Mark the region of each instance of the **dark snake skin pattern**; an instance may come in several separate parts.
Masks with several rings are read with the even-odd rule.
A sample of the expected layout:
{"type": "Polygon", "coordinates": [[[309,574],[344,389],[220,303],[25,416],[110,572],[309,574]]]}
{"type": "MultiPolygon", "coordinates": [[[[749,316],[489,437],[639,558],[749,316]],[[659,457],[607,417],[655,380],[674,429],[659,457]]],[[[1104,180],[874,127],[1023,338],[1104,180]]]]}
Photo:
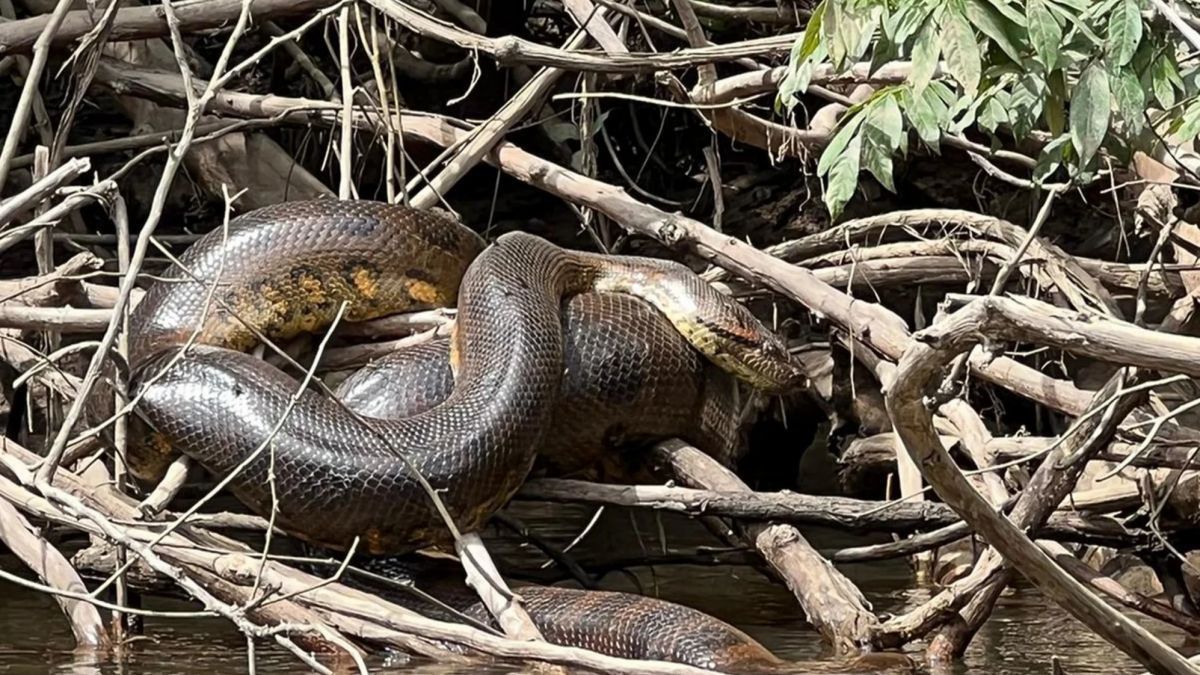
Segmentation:
{"type": "MultiPolygon", "coordinates": [[[[551,475],[597,474],[616,477],[627,475],[624,450],[632,450],[665,438],[680,437],[728,466],[735,464],[742,448],[738,392],[734,378],[708,362],[646,302],[626,295],[588,293],[569,298],[564,307],[565,366],[562,387],[538,452],[539,467],[551,475]]],[[[343,403],[364,416],[395,419],[417,414],[445,401],[454,387],[449,339],[439,339],[397,351],[368,364],[343,381],[335,393],[343,403]]]]}
{"type": "MultiPolygon", "coordinates": [[[[131,446],[130,466],[142,476],[154,475],[173,451],[185,453],[219,476],[232,476],[228,488],[256,513],[275,516],[277,526],[311,543],[345,550],[357,539],[360,551],[391,554],[449,542],[447,529],[415,475],[421,475],[438,491],[460,530],[474,531],[514,494],[529,472],[562,389],[564,368],[563,299],[592,291],[625,291],[649,301],[711,359],[742,374],[758,372],[763,358],[786,356],[781,343],[741,308],[674,262],[568,252],[526,233],[505,234],[486,250],[477,235],[441,214],[376,203],[327,201],[286,203],[247,214],[198,241],[144,298],[131,317],[130,354],[140,413],[154,429],[148,441],[131,446]],[[355,419],[344,407],[243,351],[259,341],[258,333],[277,340],[326,328],[338,313],[355,321],[420,307],[456,304],[459,310],[449,360],[455,367],[454,385],[446,398],[418,413],[392,419],[355,419]],[[268,475],[279,477],[272,491],[268,475]]],[[[669,658],[699,665],[715,663],[719,655],[695,647],[671,652],[689,629],[674,623],[682,617],[638,596],[602,601],[584,593],[576,602],[600,603],[580,614],[576,604],[547,603],[543,619],[581,626],[585,613],[608,625],[587,628],[603,638],[587,645],[606,653],[637,658],[669,658]],[[644,637],[628,636],[629,630],[648,630],[644,637]]],[[[707,616],[723,650],[767,651],[731,627],[707,616]]],[[[794,385],[801,376],[787,363],[763,376],[774,386],[794,385]]]]}
{"type": "MultiPolygon", "coordinates": [[[[630,593],[516,584],[513,588],[548,642],[588,649],[616,656],[675,662],[731,673],[772,673],[791,672],[783,661],[745,633],[703,612],[675,603],[630,593]]],[[[462,569],[457,562],[420,557],[382,558],[361,562],[358,567],[382,577],[411,584],[436,598],[442,605],[423,600],[410,593],[350,576],[347,582],[379,594],[392,601],[439,620],[460,622],[463,615],[483,625],[496,625],[475,592],[462,582],[462,569]]]]}

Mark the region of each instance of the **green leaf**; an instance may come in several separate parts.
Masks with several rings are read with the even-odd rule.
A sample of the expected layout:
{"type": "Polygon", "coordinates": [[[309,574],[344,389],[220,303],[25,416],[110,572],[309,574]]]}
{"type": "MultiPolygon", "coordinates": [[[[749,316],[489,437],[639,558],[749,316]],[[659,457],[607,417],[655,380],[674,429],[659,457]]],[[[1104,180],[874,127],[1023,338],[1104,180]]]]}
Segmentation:
{"type": "Polygon", "coordinates": [[[947,108],[946,119],[948,121],[950,117],[950,108],[959,101],[959,97],[944,83],[940,81],[932,81],[929,86],[929,90],[933,92],[938,96],[945,107],[947,108]]]}
{"type": "Polygon", "coordinates": [[[827,1],[823,0],[814,9],[803,35],[793,46],[786,75],[780,84],[776,102],[776,108],[781,106],[790,110],[799,102],[798,95],[807,89],[811,77],[813,63],[823,55],[824,51],[821,40],[821,27],[827,1]]]}
{"type": "MultiPolygon", "coordinates": [[[[578,141],[580,138],[580,128],[578,125],[563,121],[546,118],[544,126],[545,132],[547,136],[556,142],[564,144],[569,141],[578,141]]],[[[599,132],[601,128],[598,124],[593,131],[593,135],[599,132]]]]}
{"type": "Polygon", "coordinates": [[[984,97],[961,96],[953,99],[949,105],[947,131],[952,134],[958,134],[974,123],[978,107],[984,97]]]}
{"type": "Polygon", "coordinates": [[[1027,28],[1026,19],[1018,1],[1006,0],[988,0],[990,7],[1004,16],[1010,21],[1019,29],[1023,30],[1027,28]]]}
{"type": "Polygon", "coordinates": [[[849,119],[833,138],[823,152],[819,160],[817,169],[818,175],[826,175],[831,169],[833,164],[840,156],[856,135],[864,120],[863,114],[858,114],[849,119]]]}
{"type": "Polygon", "coordinates": [[[1108,16],[1121,0],[1098,0],[1100,1],[1090,3],[1083,12],[1079,12],[1079,19],[1083,22],[1087,23],[1098,22],[1099,17],[1108,16]]]}
{"type": "Polygon", "coordinates": [[[876,98],[863,125],[863,159],[867,169],[882,185],[892,192],[896,191],[892,178],[892,155],[903,147],[907,151],[907,136],[904,130],[904,116],[900,112],[900,104],[897,92],[893,90],[881,98],[876,98]]]}
{"type": "Polygon", "coordinates": [[[804,60],[797,68],[795,63],[790,64],[790,70],[780,84],[777,99],[789,110],[795,107],[799,102],[799,95],[806,90],[811,79],[814,63],[810,60],[804,60]]]}
{"type": "Polygon", "coordinates": [[[1014,136],[1018,138],[1023,138],[1035,127],[1041,116],[1048,89],[1041,73],[1034,70],[1030,70],[1019,78],[1012,90],[1010,104],[1011,108],[1009,116],[1014,136]]]}
{"type": "Polygon", "coordinates": [[[1151,66],[1153,60],[1156,55],[1156,48],[1153,40],[1147,39],[1141,42],[1134,55],[1131,62],[1132,69],[1135,73],[1140,74],[1148,72],[1151,66]]]}
{"type": "Polygon", "coordinates": [[[878,69],[887,64],[899,60],[899,49],[897,45],[890,40],[882,39],[875,42],[874,49],[872,50],[870,64],[870,73],[876,73],[878,69]]]}
{"type": "Polygon", "coordinates": [[[1071,140],[1069,135],[1061,135],[1056,138],[1046,145],[1038,158],[1032,178],[1035,183],[1041,184],[1057,170],[1068,157],[1071,146],[1071,140]]]}
{"type": "Polygon", "coordinates": [[[981,109],[978,115],[978,123],[981,128],[990,133],[994,133],[999,125],[1007,123],[1009,118],[1008,111],[996,95],[989,98],[987,102],[981,106],[981,109]]]}
{"type": "Polygon", "coordinates": [[[881,7],[868,7],[865,14],[856,16],[859,33],[858,41],[854,43],[848,43],[847,62],[852,63],[861,60],[875,39],[875,30],[883,11],[881,7]]]}
{"type": "Polygon", "coordinates": [[[940,81],[935,81],[930,83],[927,91],[934,95],[930,100],[931,105],[938,114],[939,123],[948,123],[951,118],[950,109],[958,99],[957,95],[947,83],[940,81]]]}
{"type": "Polygon", "coordinates": [[[1184,98],[1191,98],[1200,95],[1200,68],[1193,67],[1189,67],[1179,74],[1184,82],[1184,98]]]}
{"type": "Polygon", "coordinates": [[[1078,71],[1095,57],[1098,49],[1095,45],[1080,39],[1077,34],[1067,39],[1060,51],[1058,67],[1062,69],[1078,71]],[[1079,68],[1071,68],[1078,64],[1079,68]]]}
{"type": "Polygon", "coordinates": [[[1163,108],[1170,108],[1175,104],[1176,98],[1171,76],[1175,68],[1172,60],[1164,54],[1158,57],[1152,64],[1150,73],[1152,89],[1156,98],[1163,108]]]}
{"type": "Polygon", "coordinates": [[[1096,153],[1108,129],[1110,118],[1110,105],[1111,97],[1108,75],[1098,61],[1087,68],[1076,85],[1072,96],[1070,110],[1070,124],[1071,140],[1078,154],[1080,167],[1085,167],[1096,153]]]}
{"type": "Polygon", "coordinates": [[[876,101],[865,124],[869,132],[878,133],[879,139],[883,141],[889,152],[897,148],[904,133],[902,115],[895,90],[882,97],[876,101]]]}
{"type": "Polygon", "coordinates": [[[1047,80],[1049,95],[1045,98],[1044,113],[1049,131],[1056,136],[1064,133],[1066,126],[1065,103],[1067,98],[1066,93],[1065,74],[1061,70],[1051,73],[1047,80]]]}
{"type": "Polygon", "coordinates": [[[901,4],[898,10],[888,16],[883,23],[883,32],[887,40],[898,47],[904,45],[908,40],[925,22],[932,11],[932,7],[924,3],[916,2],[907,2],[901,4]]]}
{"type": "Polygon", "coordinates": [[[1045,0],[1027,0],[1026,11],[1030,39],[1038,56],[1048,71],[1054,69],[1059,60],[1060,50],[1063,40],[1063,34],[1062,29],[1057,20],[1047,7],[1045,0]]]}
{"type": "MultiPolygon", "coordinates": [[[[832,163],[829,173],[829,178],[824,197],[825,202],[832,218],[836,220],[841,214],[845,205],[853,195],[857,186],[862,144],[862,136],[856,134],[832,163]]],[[[822,156],[823,161],[828,150],[822,156]]]]}
{"type": "Polygon", "coordinates": [[[1118,113],[1126,125],[1130,135],[1137,135],[1144,126],[1144,113],[1146,105],[1145,92],[1136,76],[1128,69],[1122,69],[1110,75],[1110,85],[1118,113]]]}
{"type": "Polygon", "coordinates": [[[1186,143],[1194,139],[1200,132],[1200,102],[1195,101],[1186,108],[1180,120],[1180,124],[1178,129],[1174,131],[1174,136],[1176,137],[1173,141],[1181,144],[1186,143]]]}
{"type": "Polygon", "coordinates": [[[950,72],[963,88],[967,96],[973,96],[978,88],[982,68],[980,51],[972,28],[963,15],[954,11],[949,11],[944,15],[943,32],[943,52],[950,72]]]}
{"type": "Polygon", "coordinates": [[[1164,54],[1164,58],[1169,62],[1170,67],[1166,69],[1166,75],[1171,84],[1175,86],[1180,91],[1184,91],[1186,86],[1179,72],[1179,65],[1173,56],[1171,52],[1164,54]]]}
{"type": "Polygon", "coordinates": [[[840,71],[848,67],[851,56],[862,40],[863,31],[858,19],[850,12],[850,8],[843,2],[834,1],[828,6],[822,25],[822,32],[833,66],[840,71]]]}
{"type": "Polygon", "coordinates": [[[944,111],[946,107],[932,90],[928,88],[923,92],[917,94],[910,86],[902,94],[903,108],[909,122],[923,143],[934,149],[938,149],[941,132],[941,121],[934,106],[940,106],[944,111]]]}
{"type": "Polygon", "coordinates": [[[1059,5],[1063,4],[1054,0],[1045,0],[1047,8],[1069,23],[1070,23],[1073,29],[1083,36],[1094,45],[1099,45],[1103,44],[1102,39],[1094,33],[1080,17],[1080,10],[1073,8],[1065,8],[1059,5]]]}
{"type": "Polygon", "coordinates": [[[1028,70],[1035,70],[1040,71],[1044,69],[1041,64],[1026,58],[1024,62],[1020,65],[1009,62],[998,63],[990,65],[984,70],[981,79],[991,81],[1005,79],[1009,85],[1028,70]]]}
{"type": "Polygon", "coordinates": [[[1021,62],[1021,53],[1018,43],[1019,27],[1002,15],[992,4],[978,0],[967,0],[965,5],[966,15],[973,25],[979,29],[982,33],[993,40],[1007,56],[1015,62],[1021,62]]]}
{"type": "Polygon", "coordinates": [[[880,146],[871,141],[869,136],[864,135],[863,140],[862,163],[864,168],[882,185],[894,194],[896,191],[893,179],[893,165],[891,153],[880,146]]]}
{"type": "Polygon", "coordinates": [[[994,97],[1002,93],[1003,81],[994,83],[974,97],[963,97],[952,107],[951,112],[954,117],[953,123],[949,125],[949,132],[953,134],[961,133],[968,128],[977,123],[982,111],[994,97]]]}
{"type": "Polygon", "coordinates": [[[921,28],[914,44],[911,60],[911,67],[908,80],[915,92],[920,93],[928,84],[937,68],[941,51],[941,43],[932,17],[930,17],[921,28]]]}
{"type": "Polygon", "coordinates": [[[791,59],[792,63],[802,62],[812,56],[820,42],[823,17],[825,13],[828,0],[822,0],[812,12],[802,38],[797,43],[797,49],[794,49],[791,59]]]}
{"type": "Polygon", "coordinates": [[[1107,43],[1107,50],[1112,65],[1117,67],[1126,65],[1131,61],[1142,38],[1142,20],[1136,0],[1121,0],[1109,17],[1107,43]]]}

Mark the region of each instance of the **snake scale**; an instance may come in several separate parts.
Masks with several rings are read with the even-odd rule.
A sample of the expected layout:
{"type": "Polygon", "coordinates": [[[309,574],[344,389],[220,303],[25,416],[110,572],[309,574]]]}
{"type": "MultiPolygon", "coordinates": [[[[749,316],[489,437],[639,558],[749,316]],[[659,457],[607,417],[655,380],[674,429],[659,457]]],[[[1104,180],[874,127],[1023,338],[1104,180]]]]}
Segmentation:
{"type": "MultiPolygon", "coordinates": [[[[312,544],[386,554],[448,544],[450,533],[415,476],[418,472],[437,490],[460,531],[475,531],[514,494],[531,470],[539,448],[563,450],[551,465],[580,466],[596,455],[572,456],[573,440],[547,441],[547,426],[572,405],[641,409],[649,414],[608,424],[577,425],[592,445],[687,432],[699,420],[728,408],[724,394],[705,389],[709,380],[697,355],[765,391],[796,387],[802,377],[780,341],[748,312],[675,262],[569,251],[519,231],[501,236],[491,245],[443,213],[366,201],[323,200],[280,204],[244,214],[200,239],[148,291],[130,318],[130,362],[140,415],[154,430],[130,448],[129,465],[140,478],[154,478],[178,451],[220,476],[234,475],[228,487],[246,505],[263,516],[275,511],[277,526],[312,544]],[[452,339],[369,371],[341,388],[349,403],[370,417],[356,417],[345,404],[302,386],[290,376],[245,352],[264,338],[279,340],[327,328],[338,315],[351,322],[429,306],[457,306],[458,312],[452,339]],[[405,397],[370,392],[369,380],[393,367],[410,373],[405,397]],[[656,412],[673,406],[686,411],[673,418],[656,412]]],[[[526,595],[532,615],[548,637],[629,658],[655,658],[720,668],[777,661],[766,649],[736,629],[692,609],[640,596],[539,588],[526,595]]],[[[725,444],[730,428],[716,424],[698,434],[725,444]]]]}
{"type": "MultiPolygon", "coordinates": [[[[562,388],[538,450],[539,468],[560,477],[606,469],[617,475],[627,474],[622,451],[669,437],[680,437],[727,465],[735,464],[743,445],[740,435],[741,412],[734,378],[710,363],[647,303],[628,295],[589,293],[570,297],[563,306],[564,372],[562,388]]],[[[420,413],[444,401],[453,389],[454,379],[450,361],[450,339],[441,338],[398,350],[365,365],[341,383],[335,394],[344,404],[363,415],[380,418],[399,418],[420,413]]]]}

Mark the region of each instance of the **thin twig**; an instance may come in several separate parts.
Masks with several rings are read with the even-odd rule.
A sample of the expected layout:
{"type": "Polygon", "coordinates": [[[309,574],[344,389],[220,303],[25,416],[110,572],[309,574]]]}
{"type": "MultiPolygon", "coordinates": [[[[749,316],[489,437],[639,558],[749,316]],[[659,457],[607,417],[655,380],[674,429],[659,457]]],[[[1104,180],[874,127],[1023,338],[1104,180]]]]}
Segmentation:
{"type": "MultiPolygon", "coordinates": [[[[38,471],[37,482],[39,486],[48,488],[61,459],[71,433],[83,413],[86,402],[99,377],[103,360],[114,342],[137,277],[147,253],[151,237],[160,221],[170,188],[194,135],[196,125],[206,105],[216,95],[215,78],[199,97],[195,96],[191,80],[192,75],[183,51],[183,44],[171,0],[163,0],[163,8],[172,29],[173,42],[186,94],[189,100],[189,108],[179,145],[169,154],[151,204],[150,212],[141,230],[129,262],[129,268],[121,280],[119,297],[114,307],[114,315],[101,341],[101,345],[89,364],[79,392],[54,439],[46,461],[38,471]]],[[[230,38],[222,52],[214,69],[214,74],[222,74],[236,45],[248,24],[250,3],[246,0],[230,38]]]]}
{"type": "MultiPolygon", "coordinates": [[[[11,162],[28,127],[29,119],[43,74],[51,49],[51,41],[72,5],[74,0],[59,0],[49,20],[34,45],[30,66],[15,109],[12,115],[9,128],[0,152],[0,193],[2,193],[11,167],[11,162]]],[[[0,224],[5,222],[0,218],[0,224]]]]}
{"type": "Polygon", "coordinates": [[[339,152],[340,167],[338,196],[344,201],[352,197],[352,174],[353,170],[352,151],[353,131],[350,111],[353,104],[353,84],[351,80],[351,72],[349,39],[349,5],[343,5],[339,11],[338,29],[339,63],[343,110],[339,152]]]}

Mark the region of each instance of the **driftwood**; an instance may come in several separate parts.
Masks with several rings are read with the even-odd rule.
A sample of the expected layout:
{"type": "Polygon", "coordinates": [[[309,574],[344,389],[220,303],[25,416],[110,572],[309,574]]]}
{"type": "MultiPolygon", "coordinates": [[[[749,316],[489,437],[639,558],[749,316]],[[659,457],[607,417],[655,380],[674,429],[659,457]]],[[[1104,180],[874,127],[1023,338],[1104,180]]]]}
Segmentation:
{"type": "MultiPolygon", "coordinates": [[[[821,497],[791,493],[747,493],[736,490],[726,491],[699,490],[679,487],[643,485],[612,485],[562,479],[537,479],[528,481],[518,494],[518,498],[565,502],[579,502],[628,507],[638,507],[696,515],[714,515],[748,519],[834,527],[854,531],[882,531],[903,534],[930,527],[943,527],[957,522],[959,515],[947,505],[929,502],[877,502],[838,497],[821,497]]],[[[1126,540],[1129,530],[1112,523],[1065,512],[1053,517],[1037,534],[1042,537],[1110,543],[1126,540]]]]}
{"type": "MultiPolygon", "coordinates": [[[[888,405],[899,434],[926,476],[938,486],[939,490],[992,545],[1045,592],[1095,630],[1115,642],[1148,667],[1167,672],[1191,673],[1193,666],[1149,632],[1103,602],[1046,556],[1016,525],[998,516],[963,477],[939,442],[921,398],[936,373],[971,344],[960,329],[957,345],[952,337],[956,334],[941,327],[940,336],[927,342],[940,341],[939,350],[919,342],[901,363],[895,386],[888,393],[888,405]],[[941,360],[937,366],[930,365],[932,357],[941,360]]],[[[956,316],[958,325],[976,329],[986,321],[991,329],[1012,340],[1020,335],[1022,327],[1040,342],[1053,342],[1065,333],[1046,321],[1056,313],[1047,308],[1038,313],[1036,325],[1018,323],[1028,315],[1028,306],[1006,300],[981,299],[956,316]]],[[[1120,347],[1106,340],[1108,332],[1141,331],[1139,338],[1155,342],[1184,343],[1188,340],[1100,321],[1084,333],[1100,345],[1093,350],[1098,357],[1119,353],[1122,361],[1158,360],[1159,354],[1127,353],[1144,346],[1125,343],[1120,347]]],[[[1058,347],[1089,349],[1073,337],[1081,333],[1073,331],[1069,339],[1059,339],[1058,347]]],[[[1043,466],[1048,468],[1060,455],[1051,454],[1043,466]]],[[[1072,324],[1072,319],[1055,315],[1060,324],[1072,324]]],[[[1187,344],[1178,344],[1176,349],[1187,350],[1187,344]]]]}
{"type": "MultiPolygon", "coordinates": [[[[809,619],[829,642],[841,651],[854,652],[872,644],[877,618],[870,610],[866,600],[854,584],[839,572],[810,545],[796,528],[777,524],[750,524],[745,529],[745,535],[797,597],[809,619]]],[[[750,488],[735,475],[698,450],[676,441],[656,445],[653,459],[677,480],[685,484],[735,492],[751,493],[750,488]]]]}
{"type": "MultiPolygon", "coordinates": [[[[50,500],[23,494],[18,486],[0,480],[0,494],[41,517],[69,520],[57,502],[88,504],[101,523],[99,530],[118,534],[127,542],[166,541],[160,553],[144,560],[161,560],[153,570],[179,581],[171,565],[199,569],[224,581],[225,601],[245,603],[255,591],[265,591],[269,600],[270,613],[255,619],[318,636],[336,636],[335,630],[431,655],[444,655],[444,649],[433,645],[425,640],[457,643],[474,650],[510,658],[529,658],[596,668],[610,668],[633,673],[689,674],[709,671],[674,665],[657,665],[607,657],[582,650],[504,639],[469,627],[430,620],[362,592],[270,562],[265,570],[254,552],[243,545],[200,529],[198,542],[178,533],[165,537],[144,526],[123,526],[116,523],[138,519],[136,507],[125,497],[110,489],[93,490],[66,469],[56,472],[56,482],[63,485],[50,490],[50,500]],[[405,628],[414,631],[405,636],[405,628]],[[322,616],[319,620],[310,611],[322,616]]],[[[4,461],[6,469],[21,471],[20,464],[37,456],[9,441],[4,441],[4,456],[16,461],[4,461]]],[[[344,649],[337,638],[325,644],[324,651],[344,649]]]]}
{"type": "MultiPolygon", "coordinates": [[[[166,16],[159,7],[133,7],[119,8],[109,30],[108,41],[115,42],[167,37],[169,33],[166,16]]],[[[176,11],[180,29],[184,34],[222,27],[237,19],[243,3],[229,0],[206,0],[202,2],[182,4],[176,11]]],[[[40,16],[0,24],[0,56],[28,51],[48,23],[48,17],[40,16]]],[[[251,4],[251,15],[257,20],[307,14],[332,4],[326,0],[303,0],[299,2],[281,2],[277,0],[255,0],[251,4]]],[[[65,45],[84,36],[97,26],[96,16],[92,10],[68,11],[51,38],[51,44],[65,45]]]]}
{"type": "Polygon", "coordinates": [[[87,589],[73,568],[59,551],[39,536],[36,531],[14,506],[8,502],[0,502],[0,540],[47,585],[56,591],[55,598],[68,618],[77,643],[82,647],[97,649],[105,648],[109,642],[108,633],[97,609],[85,601],[70,596],[86,596],[87,589]]]}

